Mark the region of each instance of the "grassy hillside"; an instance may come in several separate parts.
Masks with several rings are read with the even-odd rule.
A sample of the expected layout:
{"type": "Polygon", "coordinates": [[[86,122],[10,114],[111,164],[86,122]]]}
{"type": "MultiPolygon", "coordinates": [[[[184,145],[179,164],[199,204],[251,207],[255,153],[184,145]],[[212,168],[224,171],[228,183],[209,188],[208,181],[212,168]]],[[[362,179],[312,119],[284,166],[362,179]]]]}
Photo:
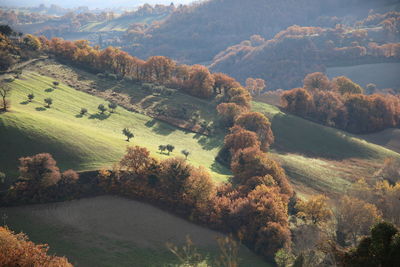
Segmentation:
{"type": "Polygon", "coordinates": [[[270,119],[272,123],[272,127],[275,137],[275,143],[273,146],[272,154],[283,166],[290,177],[295,187],[301,195],[305,195],[316,193],[336,194],[345,191],[350,184],[355,180],[361,178],[369,179],[374,172],[379,168],[385,158],[390,157],[400,158],[400,154],[378,145],[363,140],[361,136],[356,136],[336,129],[323,126],[283,112],[276,107],[268,104],[257,102],[253,102],[253,109],[261,112],[267,115],[270,119]]]}
{"type": "Polygon", "coordinates": [[[396,89],[400,89],[400,78],[398,74],[400,71],[400,63],[380,63],[378,64],[369,64],[352,66],[336,67],[331,67],[327,68],[327,75],[331,78],[339,76],[344,76],[348,77],[357,83],[364,87],[369,83],[373,83],[377,85],[378,88],[382,89],[389,88],[396,89]]]}
{"type": "MultiPolygon", "coordinates": [[[[44,242],[50,245],[50,252],[59,255],[64,255],[76,266],[96,266],[100,267],[113,266],[179,266],[179,263],[173,254],[167,250],[165,243],[171,242],[177,245],[183,245],[188,234],[199,249],[211,257],[215,256],[218,250],[215,238],[221,234],[194,224],[147,204],[118,197],[105,196],[66,202],[3,209],[3,213],[8,215],[7,224],[14,231],[25,231],[34,242],[44,242]]],[[[269,266],[267,263],[244,247],[240,246],[240,266],[269,266]]]]}
{"type": "Polygon", "coordinates": [[[191,152],[189,162],[195,165],[202,165],[208,167],[217,181],[224,180],[229,172],[224,168],[214,161],[222,137],[209,138],[180,130],[168,124],[153,119],[147,116],[127,111],[120,107],[112,114],[107,112],[103,115],[98,113],[97,106],[102,103],[107,104],[105,100],[76,90],[63,84],[59,85],[57,89],[51,89],[54,79],[25,70],[21,78],[9,84],[13,89],[11,100],[12,106],[11,112],[0,114],[0,138],[8,141],[2,145],[2,152],[0,156],[0,169],[10,176],[16,174],[19,157],[31,155],[42,152],[50,152],[55,158],[62,169],[71,168],[78,170],[96,169],[105,166],[110,166],[122,156],[127,145],[135,145],[146,146],[155,157],[166,159],[167,155],[158,154],[158,144],[174,144],[175,150],[170,156],[180,156],[180,150],[187,149],[191,152]],[[124,127],[131,128],[135,136],[131,143],[126,142],[121,132],[124,127]],[[45,108],[43,100],[50,96],[53,100],[52,108],[45,108]],[[26,102],[28,93],[35,93],[35,98],[32,103],[26,102]],[[79,115],[81,107],[89,109],[89,114],[84,116],[79,115]]]}

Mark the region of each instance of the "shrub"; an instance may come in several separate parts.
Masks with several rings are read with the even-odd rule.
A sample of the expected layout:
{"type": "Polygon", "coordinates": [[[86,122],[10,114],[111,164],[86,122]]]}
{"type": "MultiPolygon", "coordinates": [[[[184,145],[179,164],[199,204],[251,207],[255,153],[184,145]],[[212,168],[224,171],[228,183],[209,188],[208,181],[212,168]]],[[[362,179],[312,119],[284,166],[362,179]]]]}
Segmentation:
{"type": "Polygon", "coordinates": [[[47,108],[50,108],[53,103],[53,102],[52,98],[48,98],[44,99],[45,104],[46,102],[47,108]]]}
{"type": "Polygon", "coordinates": [[[85,108],[81,108],[80,112],[80,116],[81,114],[82,116],[88,113],[88,110],[85,108]]]}
{"type": "Polygon", "coordinates": [[[27,95],[29,103],[30,101],[31,103],[34,98],[35,97],[33,93],[31,93],[27,95]]]}
{"type": "Polygon", "coordinates": [[[98,109],[100,112],[100,114],[104,114],[104,112],[108,109],[103,105],[105,104],[99,104],[98,109]]]}

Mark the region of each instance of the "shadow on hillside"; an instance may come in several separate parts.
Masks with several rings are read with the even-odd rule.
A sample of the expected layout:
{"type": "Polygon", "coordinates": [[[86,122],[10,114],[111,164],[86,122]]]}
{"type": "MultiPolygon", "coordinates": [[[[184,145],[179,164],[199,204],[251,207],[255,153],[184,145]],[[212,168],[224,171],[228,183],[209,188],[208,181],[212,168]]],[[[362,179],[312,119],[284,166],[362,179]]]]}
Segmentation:
{"type": "Polygon", "coordinates": [[[215,161],[214,161],[212,165],[211,166],[211,170],[214,172],[225,175],[230,175],[232,174],[227,167],[226,167],[219,163],[215,161]]]}
{"type": "Polygon", "coordinates": [[[45,111],[48,109],[44,107],[36,107],[35,110],[38,111],[45,111]]]}
{"type": "Polygon", "coordinates": [[[146,122],[145,125],[145,126],[150,128],[154,126],[155,125],[157,121],[154,119],[151,120],[146,122]]]}
{"type": "Polygon", "coordinates": [[[112,114],[107,114],[95,113],[97,114],[93,114],[89,116],[89,119],[94,119],[103,120],[108,119],[111,115],[112,114]]]}
{"type": "Polygon", "coordinates": [[[54,91],[54,88],[48,88],[44,90],[44,91],[49,93],[54,91]]]}
{"type": "Polygon", "coordinates": [[[81,118],[85,115],[80,114],[76,114],[75,117],[77,118],[81,118]]]}
{"type": "Polygon", "coordinates": [[[275,138],[275,142],[272,147],[281,153],[294,153],[304,155],[308,157],[319,157],[336,160],[341,160],[351,158],[377,158],[376,151],[353,139],[353,135],[340,130],[328,127],[288,114],[278,114],[271,119],[272,128],[275,138]]]}
{"type": "Polygon", "coordinates": [[[211,150],[218,147],[222,144],[222,141],[218,138],[214,137],[210,137],[204,136],[200,134],[197,134],[192,138],[197,139],[198,139],[198,143],[201,145],[204,150],[211,150]]]}
{"type": "Polygon", "coordinates": [[[150,121],[148,121],[145,125],[150,128],[151,128],[151,130],[157,134],[166,136],[171,134],[172,132],[176,131],[176,128],[163,124],[158,121],[154,119],[150,121]]]}
{"type": "Polygon", "coordinates": [[[26,105],[30,103],[30,102],[26,100],[27,101],[23,101],[19,103],[22,105],[26,105]]]}

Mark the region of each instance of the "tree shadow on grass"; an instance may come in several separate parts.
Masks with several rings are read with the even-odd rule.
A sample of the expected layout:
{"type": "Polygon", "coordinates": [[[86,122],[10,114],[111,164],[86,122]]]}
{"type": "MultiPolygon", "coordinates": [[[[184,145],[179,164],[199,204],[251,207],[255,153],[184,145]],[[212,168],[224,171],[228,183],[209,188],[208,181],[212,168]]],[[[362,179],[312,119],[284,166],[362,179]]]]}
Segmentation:
{"type": "Polygon", "coordinates": [[[111,115],[112,114],[107,114],[95,113],[97,114],[93,114],[89,116],[89,119],[94,119],[103,120],[108,119],[111,115]]]}
{"type": "Polygon", "coordinates": [[[225,166],[221,164],[216,161],[215,160],[211,166],[211,170],[214,172],[225,175],[232,175],[232,174],[228,167],[225,166]]]}
{"type": "Polygon", "coordinates": [[[203,135],[198,138],[196,138],[196,134],[193,138],[198,139],[198,143],[201,145],[204,150],[211,150],[220,146],[223,142],[224,141],[217,137],[208,137],[203,135]]]}
{"type": "Polygon", "coordinates": [[[82,118],[84,116],[81,114],[76,114],[75,117],[78,118],[82,118]]]}
{"type": "Polygon", "coordinates": [[[30,103],[30,102],[26,100],[27,101],[23,101],[19,103],[22,105],[26,105],[30,103]]]}
{"type": "Polygon", "coordinates": [[[151,130],[157,134],[167,136],[165,135],[169,135],[173,132],[176,131],[176,128],[172,126],[165,124],[162,123],[154,119],[153,120],[146,122],[146,124],[145,125],[150,128],[151,128],[151,130]]]}
{"type": "Polygon", "coordinates": [[[54,91],[54,88],[48,88],[44,90],[44,91],[49,93],[54,91]]]}
{"type": "Polygon", "coordinates": [[[44,107],[36,107],[35,110],[38,111],[45,111],[48,109],[44,107]]]}

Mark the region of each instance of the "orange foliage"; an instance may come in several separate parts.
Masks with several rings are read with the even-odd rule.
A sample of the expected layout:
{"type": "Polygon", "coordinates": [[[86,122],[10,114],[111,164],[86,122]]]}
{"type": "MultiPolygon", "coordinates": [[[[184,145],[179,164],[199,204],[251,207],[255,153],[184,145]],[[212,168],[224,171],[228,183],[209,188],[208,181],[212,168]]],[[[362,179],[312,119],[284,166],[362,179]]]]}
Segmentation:
{"type": "Polygon", "coordinates": [[[26,267],[35,266],[58,267],[72,267],[72,263],[71,265],[66,258],[62,257],[51,256],[47,255],[48,247],[47,245],[37,245],[32,242],[28,240],[27,236],[23,234],[15,234],[6,228],[0,226],[0,266],[13,266],[26,267]]]}
{"type": "Polygon", "coordinates": [[[267,151],[270,146],[274,141],[274,137],[271,128],[271,124],[266,116],[258,112],[247,112],[249,113],[244,113],[237,117],[235,124],[244,128],[245,129],[256,133],[261,144],[260,147],[262,151],[267,151]]]}

